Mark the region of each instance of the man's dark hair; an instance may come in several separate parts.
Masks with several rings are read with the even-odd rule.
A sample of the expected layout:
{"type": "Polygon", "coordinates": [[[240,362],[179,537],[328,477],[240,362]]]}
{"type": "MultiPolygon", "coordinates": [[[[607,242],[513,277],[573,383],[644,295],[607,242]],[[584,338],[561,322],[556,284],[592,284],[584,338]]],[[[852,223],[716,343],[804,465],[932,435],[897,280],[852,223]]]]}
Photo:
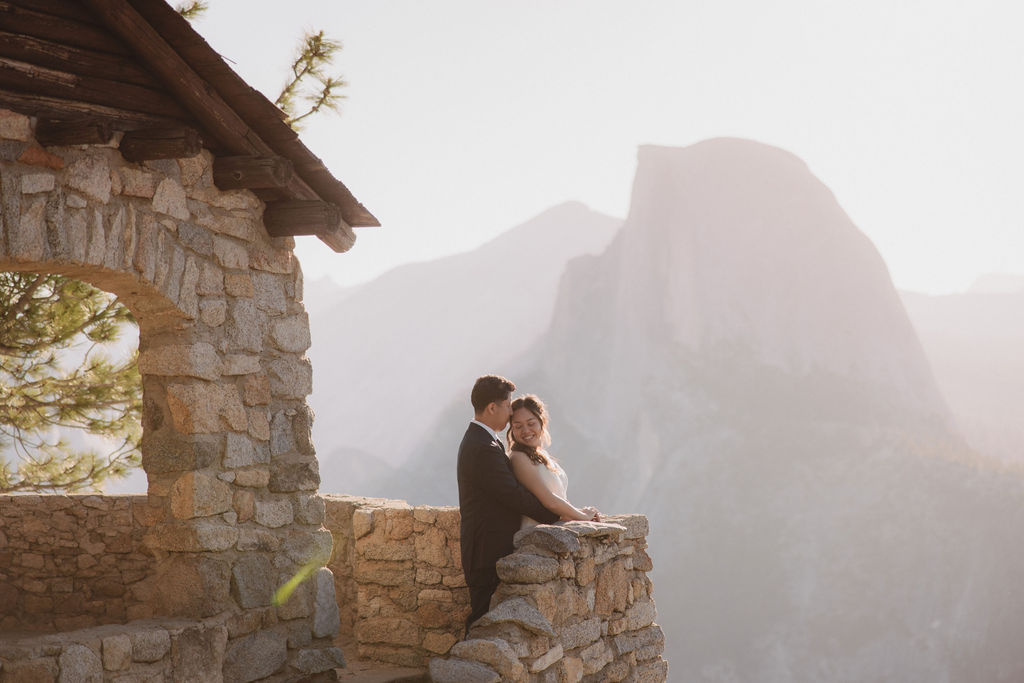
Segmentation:
{"type": "Polygon", "coordinates": [[[516,387],[511,381],[503,377],[495,375],[487,375],[478,378],[475,382],[471,394],[471,402],[476,414],[480,414],[491,403],[499,403],[509,398],[516,387]]]}

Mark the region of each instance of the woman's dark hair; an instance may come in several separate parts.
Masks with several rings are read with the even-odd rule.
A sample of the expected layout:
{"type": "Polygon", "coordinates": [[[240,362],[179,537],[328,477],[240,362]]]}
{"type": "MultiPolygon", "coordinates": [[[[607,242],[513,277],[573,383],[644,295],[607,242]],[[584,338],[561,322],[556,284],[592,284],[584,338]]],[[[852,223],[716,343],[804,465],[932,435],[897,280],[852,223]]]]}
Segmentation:
{"type": "Polygon", "coordinates": [[[471,393],[471,403],[476,414],[481,414],[490,403],[501,403],[509,397],[516,387],[511,381],[503,377],[495,375],[487,375],[480,377],[476,380],[471,393]]]}
{"type": "MultiPolygon", "coordinates": [[[[517,398],[511,403],[512,413],[521,408],[525,408],[535,416],[541,423],[541,443],[545,446],[550,445],[550,435],[547,428],[548,422],[548,412],[544,403],[535,395],[529,394],[517,398]]],[[[510,425],[507,434],[507,440],[510,450],[523,452],[534,462],[550,468],[550,459],[544,452],[536,447],[521,443],[515,440],[513,430],[510,425]]]]}

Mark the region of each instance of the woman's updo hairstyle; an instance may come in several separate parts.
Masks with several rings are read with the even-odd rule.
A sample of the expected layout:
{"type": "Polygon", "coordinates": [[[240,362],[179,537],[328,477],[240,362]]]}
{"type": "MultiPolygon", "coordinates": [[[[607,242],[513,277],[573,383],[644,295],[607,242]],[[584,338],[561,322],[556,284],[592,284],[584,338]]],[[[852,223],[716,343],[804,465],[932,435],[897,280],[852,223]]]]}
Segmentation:
{"type": "MultiPolygon", "coordinates": [[[[525,408],[537,418],[541,425],[541,444],[545,447],[550,446],[551,440],[548,430],[548,412],[545,405],[536,395],[530,394],[516,398],[510,405],[513,413],[521,408],[525,408]]],[[[534,462],[550,467],[550,460],[546,453],[541,449],[518,442],[515,438],[511,425],[507,433],[507,439],[510,450],[523,452],[534,462]]]]}

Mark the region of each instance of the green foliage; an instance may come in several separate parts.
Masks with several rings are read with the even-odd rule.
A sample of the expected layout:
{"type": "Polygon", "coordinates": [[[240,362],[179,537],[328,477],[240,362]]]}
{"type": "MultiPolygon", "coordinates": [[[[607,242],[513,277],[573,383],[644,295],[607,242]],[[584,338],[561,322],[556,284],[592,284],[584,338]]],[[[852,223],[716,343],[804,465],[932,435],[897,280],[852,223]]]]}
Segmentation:
{"type": "Polygon", "coordinates": [[[0,491],[78,490],[96,487],[110,476],[121,476],[141,463],[140,454],[142,390],[136,355],[116,362],[107,358],[102,347],[116,341],[125,324],[136,324],[130,312],[117,298],[81,282],[58,275],[0,272],[0,459],[0,491]],[[90,449],[72,449],[58,431],[69,428],[112,439],[119,444],[110,452],[102,454],[90,449]]]}
{"type": "Polygon", "coordinates": [[[336,91],[348,85],[341,77],[327,74],[327,69],[331,66],[336,55],[342,48],[341,43],[327,38],[323,31],[306,33],[301,41],[295,58],[291,66],[291,76],[274,103],[288,115],[287,123],[295,129],[300,129],[300,122],[325,108],[336,112],[340,111],[340,104],[344,96],[336,91]],[[304,112],[298,113],[299,101],[307,107],[304,112]]]}
{"type": "MultiPolygon", "coordinates": [[[[323,31],[314,32],[310,31],[305,33],[298,45],[296,56],[291,65],[291,75],[274,103],[286,114],[286,122],[295,130],[299,130],[303,121],[323,110],[340,111],[341,100],[346,97],[337,91],[348,85],[341,77],[327,73],[341,47],[341,43],[328,38],[323,31]]],[[[187,0],[176,6],[177,12],[189,21],[196,19],[208,10],[209,6],[205,0],[187,0]]]]}
{"type": "MultiPolygon", "coordinates": [[[[0,492],[25,491],[73,491],[97,487],[109,477],[117,477],[140,465],[142,387],[137,365],[137,355],[115,362],[103,355],[103,346],[115,341],[124,324],[136,324],[130,312],[117,299],[86,284],[62,276],[25,273],[0,273],[0,492]],[[117,441],[117,447],[105,455],[89,449],[72,449],[60,434],[70,428],[117,441]]],[[[286,114],[288,124],[297,129],[302,121],[325,109],[339,111],[344,80],[327,72],[342,45],[319,32],[304,34],[291,67],[291,76],[275,102],[286,114]]],[[[175,7],[185,19],[194,20],[209,9],[206,0],[186,0],[175,7]]]]}
{"type": "Polygon", "coordinates": [[[201,0],[193,0],[191,1],[178,4],[175,8],[178,13],[187,20],[191,21],[197,18],[207,11],[209,7],[208,3],[201,0]]]}

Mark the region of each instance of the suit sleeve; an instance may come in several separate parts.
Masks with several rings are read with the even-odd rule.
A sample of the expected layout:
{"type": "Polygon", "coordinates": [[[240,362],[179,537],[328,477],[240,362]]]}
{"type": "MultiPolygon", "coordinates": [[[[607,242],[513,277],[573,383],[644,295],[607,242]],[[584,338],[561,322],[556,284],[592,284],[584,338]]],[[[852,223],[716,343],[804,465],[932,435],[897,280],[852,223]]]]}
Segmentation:
{"type": "Polygon", "coordinates": [[[488,447],[482,447],[473,461],[475,466],[474,478],[477,486],[497,503],[518,513],[532,518],[542,523],[554,523],[560,516],[545,508],[533,494],[519,483],[508,465],[506,456],[500,454],[488,447]]]}

